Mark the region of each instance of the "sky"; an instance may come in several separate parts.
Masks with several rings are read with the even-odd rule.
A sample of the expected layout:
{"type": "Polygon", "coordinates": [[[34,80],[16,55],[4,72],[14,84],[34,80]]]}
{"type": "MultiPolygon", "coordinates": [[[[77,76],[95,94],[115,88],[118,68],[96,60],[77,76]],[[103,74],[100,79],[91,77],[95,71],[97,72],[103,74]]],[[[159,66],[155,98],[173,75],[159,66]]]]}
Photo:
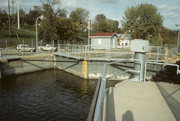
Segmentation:
{"type": "MultiPolygon", "coordinates": [[[[158,12],[164,17],[164,26],[170,29],[180,29],[180,26],[178,27],[174,26],[177,24],[179,24],[180,25],[180,0],[61,0],[61,3],[60,8],[65,8],[70,14],[70,11],[74,10],[78,7],[85,8],[85,9],[90,11],[90,19],[92,19],[93,20],[96,15],[99,14],[104,14],[107,18],[119,21],[120,23],[120,28],[121,26],[121,21],[124,15],[124,11],[129,7],[135,6],[142,3],[149,3],[154,5],[158,8],[158,12]]],[[[35,5],[41,5],[41,4],[40,0],[15,0],[19,2],[20,8],[26,10],[24,11],[28,11],[35,5]]],[[[8,10],[7,9],[8,0],[0,0],[0,8],[8,10]]]]}

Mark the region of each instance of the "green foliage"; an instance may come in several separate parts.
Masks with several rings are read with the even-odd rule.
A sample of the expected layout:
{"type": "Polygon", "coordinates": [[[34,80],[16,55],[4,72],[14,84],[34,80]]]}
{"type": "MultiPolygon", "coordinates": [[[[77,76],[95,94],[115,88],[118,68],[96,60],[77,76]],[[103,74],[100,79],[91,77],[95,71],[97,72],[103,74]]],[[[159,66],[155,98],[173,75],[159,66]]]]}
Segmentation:
{"type": "Polygon", "coordinates": [[[111,32],[118,32],[119,31],[118,26],[119,26],[119,22],[117,21],[113,21],[115,20],[108,19],[107,23],[108,27],[108,31],[111,32]]]}
{"type": "Polygon", "coordinates": [[[0,8],[0,32],[4,24],[7,24],[8,16],[8,15],[5,10],[1,10],[0,8]]]}
{"type": "Polygon", "coordinates": [[[178,40],[177,35],[178,31],[174,30],[171,30],[167,28],[163,27],[162,28],[160,32],[160,35],[162,39],[162,44],[176,44],[177,42],[177,38],[178,40]]]}
{"type": "Polygon", "coordinates": [[[118,25],[119,25],[118,21],[110,20],[112,19],[107,19],[105,15],[104,14],[100,14],[95,17],[95,22],[93,24],[93,32],[118,32],[118,25]]]}
{"type": "Polygon", "coordinates": [[[61,18],[67,18],[67,11],[64,9],[58,9],[55,14],[56,14],[56,17],[61,18]]]}
{"type": "Polygon", "coordinates": [[[39,37],[44,40],[46,41],[57,40],[58,40],[57,32],[56,28],[57,18],[56,19],[54,11],[51,5],[49,4],[44,4],[42,7],[42,12],[45,19],[43,20],[42,20],[40,29],[39,30],[39,37]]]}
{"type": "Polygon", "coordinates": [[[24,16],[24,23],[27,23],[29,25],[35,25],[35,22],[38,16],[39,17],[41,15],[42,11],[40,7],[38,6],[34,6],[32,10],[29,11],[29,14],[28,14],[24,16]]]}
{"type": "Polygon", "coordinates": [[[77,30],[78,26],[78,24],[73,22],[70,18],[60,18],[58,21],[57,28],[57,32],[60,40],[63,41],[70,41],[77,40],[79,36],[79,31],[77,30]]]}
{"type": "Polygon", "coordinates": [[[146,39],[152,41],[155,39],[157,40],[159,37],[159,33],[163,23],[163,17],[157,12],[157,8],[151,4],[141,4],[134,7],[129,8],[125,11],[122,23],[123,29],[125,31],[129,31],[132,35],[133,38],[140,39],[146,39]]]}
{"type": "MultiPolygon", "coordinates": [[[[23,38],[32,38],[30,39],[35,38],[35,32],[25,29],[21,29],[19,30],[15,27],[11,27],[11,38],[14,38],[12,37],[17,38],[17,35],[20,39],[23,38]]],[[[3,30],[3,31],[0,32],[0,37],[4,37],[3,38],[7,37],[9,33],[8,28],[5,27],[3,30]]]]}
{"type": "Polygon", "coordinates": [[[76,39],[78,41],[82,41],[83,38],[87,37],[87,21],[89,13],[89,12],[82,8],[79,8],[75,9],[75,10],[71,12],[70,17],[71,21],[73,22],[76,27],[75,30],[76,28],[75,32],[76,31],[78,35],[78,38],[77,36],[73,39],[76,39]]]}

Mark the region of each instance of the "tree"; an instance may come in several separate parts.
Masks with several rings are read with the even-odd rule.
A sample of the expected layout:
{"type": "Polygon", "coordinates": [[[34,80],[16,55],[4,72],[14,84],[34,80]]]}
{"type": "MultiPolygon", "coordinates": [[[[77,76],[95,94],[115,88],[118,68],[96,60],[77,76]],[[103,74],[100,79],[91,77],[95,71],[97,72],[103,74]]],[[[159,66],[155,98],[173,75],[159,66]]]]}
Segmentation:
{"type": "Polygon", "coordinates": [[[40,6],[34,6],[32,10],[29,11],[29,15],[28,13],[25,18],[25,23],[29,24],[30,25],[35,25],[35,22],[38,16],[39,17],[41,15],[42,11],[40,6]]]}
{"type": "MultiPolygon", "coordinates": [[[[20,19],[20,23],[23,24],[25,23],[25,19],[26,13],[22,10],[24,9],[20,9],[19,12],[20,19]]],[[[16,18],[17,18],[17,17],[16,16],[16,18]]]]}
{"type": "Polygon", "coordinates": [[[77,28],[79,27],[77,27],[78,25],[77,24],[73,22],[70,18],[59,18],[57,25],[57,32],[58,36],[61,41],[66,41],[70,42],[71,41],[78,40],[79,38],[79,32],[78,34],[79,30],[77,28]]]}
{"type": "Polygon", "coordinates": [[[106,32],[108,28],[107,23],[107,19],[105,15],[103,14],[98,14],[97,16],[96,14],[95,21],[93,24],[93,31],[96,32],[106,32]]]}
{"type": "Polygon", "coordinates": [[[52,6],[56,5],[61,3],[61,0],[40,0],[43,5],[46,4],[52,6]]]}
{"type": "Polygon", "coordinates": [[[89,13],[89,12],[82,8],[78,8],[76,9],[70,13],[70,18],[74,24],[75,24],[77,28],[76,28],[79,35],[78,39],[77,37],[76,39],[80,41],[86,40],[84,39],[86,38],[87,40],[87,21],[89,13]]]}
{"type": "Polygon", "coordinates": [[[177,32],[179,32],[175,30],[171,30],[167,28],[163,27],[162,28],[160,32],[160,35],[162,39],[162,44],[176,44],[177,42],[177,32]]]}
{"type": "Polygon", "coordinates": [[[96,14],[95,20],[93,24],[93,32],[118,32],[118,25],[119,25],[118,21],[116,21],[106,18],[107,17],[103,14],[98,14],[97,16],[96,14]]]}
{"type": "Polygon", "coordinates": [[[163,17],[157,12],[157,8],[154,5],[150,4],[143,4],[145,3],[138,5],[134,7],[131,7],[127,9],[126,10],[124,14],[125,14],[122,21],[122,26],[124,31],[129,31],[132,35],[133,38],[140,39],[144,39],[149,40],[151,41],[156,40],[159,38],[159,34],[162,26],[163,24],[163,17]]]}
{"type": "Polygon", "coordinates": [[[67,16],[67,11],[64,9],[58,9],[55,14],[56,14],[56,17],[61,18],[66,18],[67,16]]]}
{"type": "Polygon", "coordinates": [[[0,8],[0,31],[4,24],[7,24],[8,19],[8,15],[6,11],[5,10],[1,10],[0,8]]]}
{"type": "Polygon", "coordinates": [[[42,10],[43,8],[42,13],[45,18],[41,23],[41,26],[39,30],[39,37],[44,40],[50,42],[52,40],[58,40],[57,30],[56,28],[57,22],[57,18],[55,16],[54,9],[53,11],[53,6],[52,6],[49,4],[43,4],[42,8],[42,10]]]}
{"type": "Polygon", "coordinates": [[[119,30],[118,25],[119,27],[119,22],[114,20],[109,19],[107,20],[108,30],[110,32],[118,32],[119,30]]]}

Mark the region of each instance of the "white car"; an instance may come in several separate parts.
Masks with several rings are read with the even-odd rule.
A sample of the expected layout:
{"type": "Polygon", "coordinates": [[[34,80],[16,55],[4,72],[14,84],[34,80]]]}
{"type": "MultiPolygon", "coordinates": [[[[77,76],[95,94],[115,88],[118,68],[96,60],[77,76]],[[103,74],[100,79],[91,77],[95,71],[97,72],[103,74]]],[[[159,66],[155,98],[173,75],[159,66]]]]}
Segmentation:
{"type": "Polygon", "coordinates": [[[42,51],[56,51],[57,49],[57,48],[50,44],[45,45],[47,46],[38,46],[38,49],[42,51]]]}
{"type": "Polygon", "coordinates": [[[16,50],[21,52],[26,51],[27,52],[31,52],[35,51],[35,48],[33,48],[26,44],[19,44],[18,46],[17,44],[16,50]]]}

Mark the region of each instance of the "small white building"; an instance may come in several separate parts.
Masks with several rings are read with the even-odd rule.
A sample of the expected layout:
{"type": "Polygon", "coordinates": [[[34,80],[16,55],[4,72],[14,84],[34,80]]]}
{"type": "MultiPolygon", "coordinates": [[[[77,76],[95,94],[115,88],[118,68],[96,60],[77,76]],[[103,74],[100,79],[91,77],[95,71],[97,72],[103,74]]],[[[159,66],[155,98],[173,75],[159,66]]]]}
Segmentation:
{"type": "Polygon", "coordinates": [[[116,48],[117,44],[117,41],[118,37],[116,33],[110,32],[105,32],[103,33],[95,33],[90,36],[91,40],[91,48],[94,49],[109,49],[116,48]]]}
{"type": "Polygon", "coordinates": [[[118,34],[118,48],[129,47],[130,45],[131,40],[131,36],[128,34],[118,34]]]}

